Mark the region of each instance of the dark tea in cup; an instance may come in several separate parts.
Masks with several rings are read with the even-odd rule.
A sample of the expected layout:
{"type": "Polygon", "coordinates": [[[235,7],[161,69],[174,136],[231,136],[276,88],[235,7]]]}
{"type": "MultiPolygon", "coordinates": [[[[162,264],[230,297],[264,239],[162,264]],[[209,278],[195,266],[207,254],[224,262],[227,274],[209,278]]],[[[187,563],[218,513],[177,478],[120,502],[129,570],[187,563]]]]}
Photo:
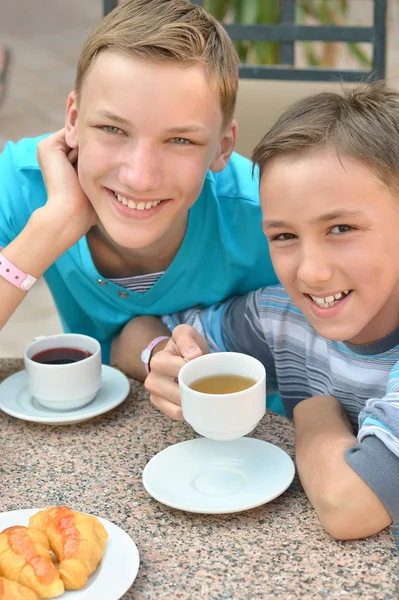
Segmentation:
{"type": "Polygon", "coordinates": [[[38,352],[31,357],[31,360],[38,363],[50,365],[58,365],[74,363],[85,359],[93,355],[90,351],[84,349],[72,347],[60,347],[56,348],[51,348],[38,352]]]}
{"type": "Polygon", "coordinates": [[[89,336],[78,334],[63,333],[47,336],[41,336],[37,338],[24,349],[24,364],[27,377],[28,391],[35,400],[46,408],[52,410],[73,410],[81,408],[93,400],[100,389],[102,382],[102,370],[101,347],[97,340],[89,336]]]}

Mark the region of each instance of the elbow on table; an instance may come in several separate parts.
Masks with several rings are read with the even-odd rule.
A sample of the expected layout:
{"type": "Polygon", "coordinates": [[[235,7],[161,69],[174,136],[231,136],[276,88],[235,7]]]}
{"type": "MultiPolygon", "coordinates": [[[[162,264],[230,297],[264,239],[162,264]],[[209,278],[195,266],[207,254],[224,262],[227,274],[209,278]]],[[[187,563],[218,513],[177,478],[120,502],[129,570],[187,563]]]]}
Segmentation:
{"type": "Polygon", "coordinates": [[[334,502],[322,508],[316,509],[320,522],[328,534],[337,540],[344,541],[358,539],[368,537],[376,534],[380,532],[392,522],[384,507],[381,511],[378,510],[373,513],[367,513],[367,517],[363,510],[348,508],[349,500],[344,498],[342,502],[334,502]]]}
{"type": "Polygon", "coordinates": [[[363,527],[359,528],[352,522],[348,522],[348,519],[339,515],[325,515],[318,513],[319,519],[326,532],[332,537],[337,540],[342,541],[357,539],[371,535],[377,532],[365,532],[363,527]]]}

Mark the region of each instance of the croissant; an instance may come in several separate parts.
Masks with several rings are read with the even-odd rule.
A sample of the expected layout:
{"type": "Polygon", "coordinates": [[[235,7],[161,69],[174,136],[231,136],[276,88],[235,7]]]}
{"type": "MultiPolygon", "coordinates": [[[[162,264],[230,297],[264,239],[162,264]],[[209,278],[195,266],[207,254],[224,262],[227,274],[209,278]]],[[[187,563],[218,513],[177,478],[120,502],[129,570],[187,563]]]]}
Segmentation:
{"type": "Polygon", "coordinates": [[[59,573],[66,590],[79,590],[85,586],[88,578],[96,569],[104,554],[108,535],[105,529],[96,517],[78,512],[73,511],[66,506],[50,508],[39,512],[30,518],[29,527],[36,528],[46,534],[51,547],[59,562],[59,573]]]}
{"type": "Polygon", "coordinates": [[[51,559],[49,543],[45,535],[40,531],[20,526],[15,526],[4,530],[0,535],[0,575],[29,588],[42,598],[56,598],[64,593],[64,585],[51,559]]]}
{"type": "Polygon", "coordinates": [[[13,581],[4,578],[0,576],[0,600],[38,600],[38,597],[36,593],[26,587],[19,584],[13,581]]]}

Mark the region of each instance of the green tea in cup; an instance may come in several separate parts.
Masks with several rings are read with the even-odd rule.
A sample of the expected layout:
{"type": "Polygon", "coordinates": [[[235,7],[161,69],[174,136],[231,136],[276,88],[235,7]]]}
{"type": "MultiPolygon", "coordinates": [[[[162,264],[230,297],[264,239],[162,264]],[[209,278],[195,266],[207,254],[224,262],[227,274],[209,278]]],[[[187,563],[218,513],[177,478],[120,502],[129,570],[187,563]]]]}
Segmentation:
{"type": "Polygon", "coordinates": [[[195,391],[208,394],[228,394],[242,391],[254,386],[257,381],[249,377],[238,375],[222,374],[220,375],[214,375],[200,378],[189,385],[190,388],[195,391]]]}

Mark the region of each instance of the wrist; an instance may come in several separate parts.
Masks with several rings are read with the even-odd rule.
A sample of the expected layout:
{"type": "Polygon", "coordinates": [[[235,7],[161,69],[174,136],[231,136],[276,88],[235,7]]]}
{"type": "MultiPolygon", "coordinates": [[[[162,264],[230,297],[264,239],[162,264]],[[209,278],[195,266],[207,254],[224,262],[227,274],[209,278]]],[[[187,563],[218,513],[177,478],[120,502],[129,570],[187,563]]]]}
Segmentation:
{"type": "Polygon", "coordinates": [[[74,224],[72,220],[58,210],[54,210],[51,206],[45,205],[32,213],[27,225],[35,232],[39,232],[44,245],[49,245],[48,250],[57,258],[78,241],[86,232],[80,233],[79,228],[74,224]]]}
{"type": "Polygon", "coordinates": [[[164,350],[170,339],[170,337],[166,337],[168,338],[162,340],[155,345],[151,353],[150,359],[149,362],[149,369],[150,367],[150,363],[153,357],[159,352],[163,350],[164,350]]]}
{"type": "Polygon", "coordinates": [[[62,247],[60,249],[60,237],[55,228],[47,227],[45,222],[34,213],[25,226],[25,227],[16,238],[2,250],[4,257],[20,270],[31,275],[36,278],[39,278],[63,252],[62,247]]]}
{"type": "Polygon", "coordinates": [[[150,364],[151,360],[156,353],[164,349],[168,342],[171,336],[157,336],[151,341],[141,354],[141,360],[144,365],[145,371],[148,376],[150,372],[150,364]]]}
{"type": "Polygon", "coordinates": [[[15,287],[21,290],[26,292],[30,290],[36,282],[38,280],[36,278],[28,273],[26,273],[20,269],[2,253],[0,251],[0,275],[2,278],[10,283],[15,287]]]}

